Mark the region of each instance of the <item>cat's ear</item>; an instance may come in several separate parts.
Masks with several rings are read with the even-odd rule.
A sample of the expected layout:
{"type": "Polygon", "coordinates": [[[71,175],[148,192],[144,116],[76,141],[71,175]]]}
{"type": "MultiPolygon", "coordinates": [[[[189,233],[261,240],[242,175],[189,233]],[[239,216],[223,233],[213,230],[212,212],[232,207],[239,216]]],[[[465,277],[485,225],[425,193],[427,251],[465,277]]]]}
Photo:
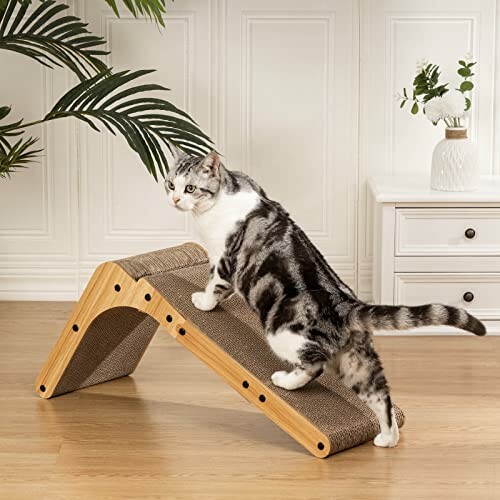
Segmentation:
{"type": "Polygon", "coordinates": [[[178,164],[180,161],[188,156],[185,152],[170,142],[168,142],[168,146],[173,158],[174,164],[178,164]]]}
{"type": "Polygon", "coordinates": [[[216,151],[212,151],[202,159],[200,166],[201,173],[210,176],[219,177],[219,169],[221,164],[221,160],[219,156],[216,151]]]}

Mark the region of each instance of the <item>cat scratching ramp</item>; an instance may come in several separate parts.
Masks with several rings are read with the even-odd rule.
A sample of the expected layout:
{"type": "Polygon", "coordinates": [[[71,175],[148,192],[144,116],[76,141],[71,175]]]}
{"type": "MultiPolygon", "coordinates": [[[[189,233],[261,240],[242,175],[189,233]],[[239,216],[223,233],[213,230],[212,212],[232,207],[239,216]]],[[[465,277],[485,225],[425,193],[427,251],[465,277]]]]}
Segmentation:
{"type": "MultiPolygon", "coordinates": [[[[48,398],[128,375],[134,371],[160,324],[181,344],[209,366],[238,392],[314,455],[321,458],[373,439],[379,431],[377,420],[371,410],[339,382],[325,374],[302,389],[290,392],[274,386],[271,381],[272,372],[288,368],[285,364],[274,356],[266,342],[257,316],[235,295],[210,312],[199,311],[191,304],[191,294],[202,289],[207,282],[209,269],[207,256],[202,248],[192,242],[176,247],[102,264],[97,268],[37,379],[36,390],[42,398],[48,398]]],[[[403,423],[403,413],[396,407],[396,417],[400,427],[403,423]]]]}

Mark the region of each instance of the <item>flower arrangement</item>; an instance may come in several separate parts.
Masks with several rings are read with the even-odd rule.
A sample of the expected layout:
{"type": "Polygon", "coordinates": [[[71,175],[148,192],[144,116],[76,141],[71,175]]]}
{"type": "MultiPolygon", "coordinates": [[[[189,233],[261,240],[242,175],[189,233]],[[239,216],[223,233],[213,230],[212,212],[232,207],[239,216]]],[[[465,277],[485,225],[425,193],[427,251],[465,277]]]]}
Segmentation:
{"type": "Polygon", "coordinates": [[[421,109],[428,119],[436,126],[441,119],[449,128],[464,127],[463,121],[467,112],[470,108],[472,103],[469,96],[474,86],[471,79],[474,75],[472,69],[475,64],[470,56],[463,60],[459,60],[457,73],[462,79],[458,88],[450,89],[450,83],[440,83],[439,78],[441,74],[439,66],[422,59],[417,64],[417,74],[414,79],[411,98],[409,97],[407,89],[403,88],[403,94],[397,94],[397,99],[401,100],[400,109],[408,103],[413,103],[410,108],[413,115],[417,115],[421,109]]]}

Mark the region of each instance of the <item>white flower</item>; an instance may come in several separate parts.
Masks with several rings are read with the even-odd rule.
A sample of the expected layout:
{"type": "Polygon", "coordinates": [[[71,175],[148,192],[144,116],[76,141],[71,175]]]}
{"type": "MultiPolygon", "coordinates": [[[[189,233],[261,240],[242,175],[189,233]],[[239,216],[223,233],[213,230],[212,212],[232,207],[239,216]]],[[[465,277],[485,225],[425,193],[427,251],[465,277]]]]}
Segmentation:
{"type": "Polygon", "coordinates": [[[450,90],[444,94],[441,98],[441,105],[443,112],[446,117],[455,118],[462,118],[465,112],[466,103],[464,95],[460,91],[456,90],[450,90]]]}
{"type": "Polygon", "coordinates": [[[440,119],[455,118],[461,118],[464,116],[466,104],[464,95],[460,92],[456,90],[450,90],[441,97],[436,97],[427,102],[424,106],[425,115],[432,123],[436,124],[440,119]]]}
{"type": "Polygon", "coordinates": [[[441,119],[445,118],[444,111],[442,104],[442,97],[435,97],[427,102],[424,106],[424,111],[427,118],[434,124],[435,124],[441,119]]]}
{"type": "Polygon", "coordinates": [[[417,74],[422,72],[427,66],[429,63],[428,59],[426,58],[422,58],[416,61],[418,62],[416,64],[417,74]]]}

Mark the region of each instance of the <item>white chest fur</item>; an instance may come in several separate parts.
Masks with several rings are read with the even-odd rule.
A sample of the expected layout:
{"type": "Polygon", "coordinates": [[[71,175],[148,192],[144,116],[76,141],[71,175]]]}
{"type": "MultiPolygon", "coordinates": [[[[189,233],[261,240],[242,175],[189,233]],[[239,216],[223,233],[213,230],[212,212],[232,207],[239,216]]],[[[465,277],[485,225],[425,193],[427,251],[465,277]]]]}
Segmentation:
{"type": "Polygon", "coordinates": [[[259,201],[259,197],[257,193],[253,191],[245,191],[235,194],[227,194],[223,192],[219,196],[216,204],[204,213],[194,216],[195,226],[208,252],[211,263],[216,263],[224,251],[227,237],[235,228],[237,223],[242,220],[255,208],[259,201]]]}

